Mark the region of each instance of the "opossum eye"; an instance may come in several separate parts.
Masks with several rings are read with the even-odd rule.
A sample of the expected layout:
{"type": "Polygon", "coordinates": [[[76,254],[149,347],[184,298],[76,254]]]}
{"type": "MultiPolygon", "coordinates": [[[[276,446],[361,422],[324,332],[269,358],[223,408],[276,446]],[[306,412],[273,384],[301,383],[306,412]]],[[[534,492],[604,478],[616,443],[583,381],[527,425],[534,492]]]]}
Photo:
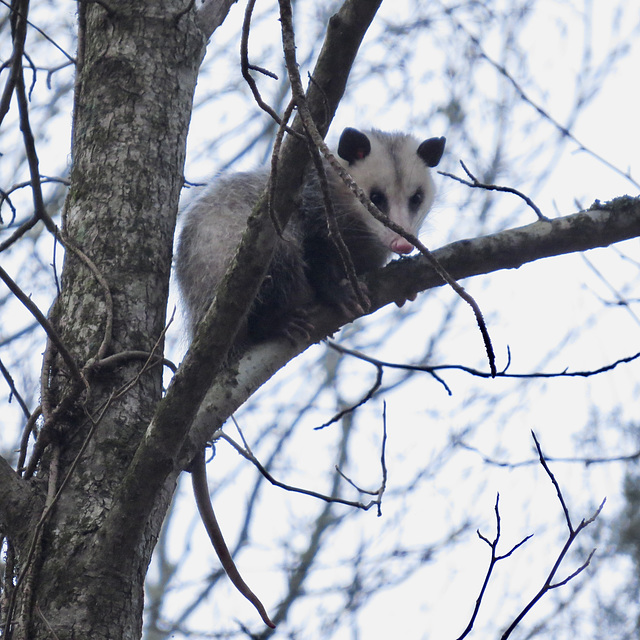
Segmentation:
{"type": "Polygon", "coordinates": [[[409,198],[409,208],[411,212],[415,213],[419,209],[422,204],[424,200],[424,193],[422,188],[418,188],[414,194],[409,198]]]}
{"type": "Polygon", "coordinates": [[[373,189],[370,194],[370,199],[377,208],[384,213],[386,213],[388,208],[386,195],[382,191],[375,189],[373,189]]]}

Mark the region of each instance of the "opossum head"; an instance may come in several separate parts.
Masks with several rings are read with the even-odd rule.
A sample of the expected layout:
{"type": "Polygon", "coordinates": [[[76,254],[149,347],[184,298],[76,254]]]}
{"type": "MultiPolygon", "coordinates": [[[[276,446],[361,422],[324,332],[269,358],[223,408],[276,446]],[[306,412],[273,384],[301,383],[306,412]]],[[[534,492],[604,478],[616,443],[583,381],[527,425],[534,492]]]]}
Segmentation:
{"type": "MultiPolygon", "coordinates": [[[[376,130],[361,131],[348,127],[342,133],[338,148],[338,154],[349,173],[382,213],[409,233],[416,235],[433,203],[435,195],[434,184],[429,169],[438,165],[444,151],[445,137],[431,138],[421,142],[411,135],[400,133],[388,133],[376,130]]],[[[399,254],[407,254],[413,250],[413,245],[372,217],[361,204],[357,204],[358,212],[370,230],[389,251],[399,254]]]]}

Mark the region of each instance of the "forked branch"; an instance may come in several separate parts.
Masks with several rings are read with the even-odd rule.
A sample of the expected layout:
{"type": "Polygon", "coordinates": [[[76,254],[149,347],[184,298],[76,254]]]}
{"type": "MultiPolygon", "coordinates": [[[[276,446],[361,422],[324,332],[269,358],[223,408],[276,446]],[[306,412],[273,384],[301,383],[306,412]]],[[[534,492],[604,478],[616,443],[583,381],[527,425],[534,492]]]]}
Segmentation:
{"type": "MultiPolygon", "coordinates": [[[[574,528],[566,502],[559,484],[549,466],[534,432],[532,432],[540,463],[550,479],[556,491],[564,516],[568,528],[569,534],[542,586],[510,624],[500,639],[506,640],[529,611],[539,602],[541,598],[552,590],[565,585],[581,573],[588,567],[596,549],[591,551],[585,561],[576,569],[563,579],[555,580],[559,568],[578,535],[598,517],[604,505],[604,499],[590,518],[582,520],[578,526],[574,528]]],[[[487,544],[491,550],[490,562],[472,614],[466,628],[456,640],[461,640],[469,635],[472,630],[493,571],[498,561],[509,557],[520,547],[530,539],[532,535],[527,536],[505,553],[498,555],[497,548],[501,533],[501,522],[499,510],[499,494],[495,502],[496,534],[492,541],[478,531],[479,538],[487,544]]]]}

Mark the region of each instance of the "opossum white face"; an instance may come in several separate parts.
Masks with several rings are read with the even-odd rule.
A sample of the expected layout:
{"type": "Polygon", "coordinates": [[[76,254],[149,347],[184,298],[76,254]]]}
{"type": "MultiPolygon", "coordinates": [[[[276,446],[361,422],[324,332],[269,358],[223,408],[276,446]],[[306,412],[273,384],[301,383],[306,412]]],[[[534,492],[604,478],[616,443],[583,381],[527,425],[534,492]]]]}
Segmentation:
{"type": "MultiPolygon", "coordinates": [[[[438,165],[444,150],[445,138],[431,138],[422,142],[407,134],[382,132],[377,130],[363,132],[350,128],[343,130],[338,149],[338,153],[349,173],[382,213],[409,232],[416,236],[433,202],[436,191],[428,168],[438,165]]],[[[372,217],[362,206],[363,219],[370,230],[389,250],[398,254],[407,254],[413,250],[413,245],[372,217]]]]}

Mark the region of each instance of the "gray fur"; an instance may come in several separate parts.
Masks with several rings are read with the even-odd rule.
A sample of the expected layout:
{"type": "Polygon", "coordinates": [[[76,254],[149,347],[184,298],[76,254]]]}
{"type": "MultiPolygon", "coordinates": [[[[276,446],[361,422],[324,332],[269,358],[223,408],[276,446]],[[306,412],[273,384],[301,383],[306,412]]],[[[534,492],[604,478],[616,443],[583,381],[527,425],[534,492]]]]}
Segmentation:
{"type": "MultiPolygon", "coordinates": [[[[247,221],[255,204],[267,186],[268,173],[265,169],[251,172],[242,172],[220,177],[210,183],[183,213],[183,224],[176,253],[176,274],[187,316],[188,325],[191,335],[215,296],[216,289],[230,265],[232,258],[246,228],[247,221]]],[[[274,280],[284,286],[289,279],[292,286],[305,281],[304,264],[299,226],[289,223],[275,249],[272,267],[276,272],[268,276],[258,294],[258,298],[273,295],[277,298],[280,289],[272,292],[274,280]]],[[[295,301],[301,305],[311,300],[311,293],[304,294],[304,287],[299,287],[295,301]]],[[[280,304],[287,307],[288,299],[283,299],[280,304]]],[[[288,298],[285,292],[282,297],[288,298]]]]}

